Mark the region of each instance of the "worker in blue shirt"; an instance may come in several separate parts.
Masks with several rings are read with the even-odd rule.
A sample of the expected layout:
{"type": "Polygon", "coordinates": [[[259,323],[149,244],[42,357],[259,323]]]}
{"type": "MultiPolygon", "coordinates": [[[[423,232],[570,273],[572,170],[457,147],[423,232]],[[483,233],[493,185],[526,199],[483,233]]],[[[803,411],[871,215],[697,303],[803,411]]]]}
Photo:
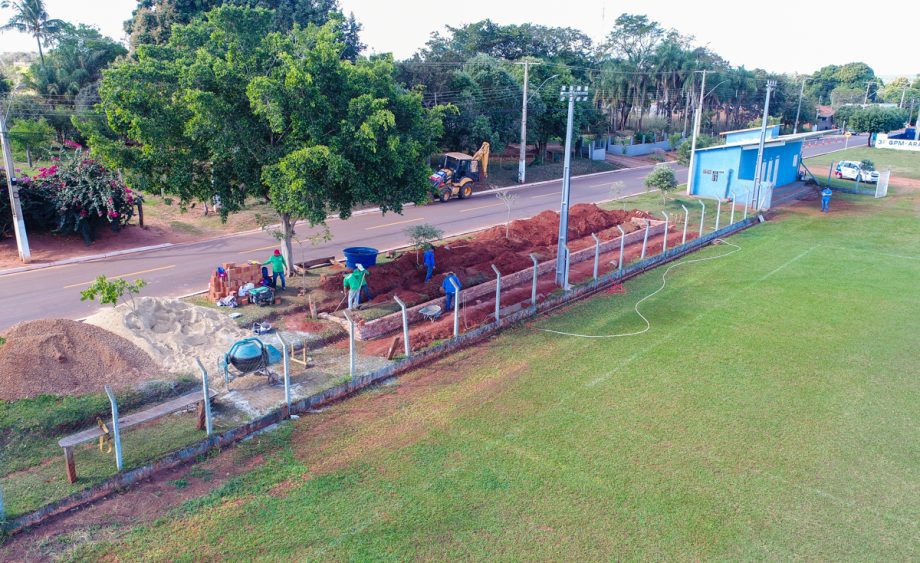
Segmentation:
{"type": "Polygon", "coordinates": [[[427,282],[431,279],[435,265],[435,259],[433,246],[429,244],[426,247],[426,249],[423,255],[423,262],[426,268],[426,276],[424,281],[427,282]]]}
{"type": "Polygon", "coordinates": [[[456,290],[450,280],[457,284],[457,288],[462,288],[462,285],[456,275],[452,272],[447,272],[442,283],[442,288],[445,293],[446,299],[446,303],[445,310],[449,310],[452,308],[456,290]]]}
{"type": "Polygon", "coordinates": [[[821,212],[829,213],[829,203],[832,195],[832,191],[829,187],[825,187],[821,192],[821,212]]]}

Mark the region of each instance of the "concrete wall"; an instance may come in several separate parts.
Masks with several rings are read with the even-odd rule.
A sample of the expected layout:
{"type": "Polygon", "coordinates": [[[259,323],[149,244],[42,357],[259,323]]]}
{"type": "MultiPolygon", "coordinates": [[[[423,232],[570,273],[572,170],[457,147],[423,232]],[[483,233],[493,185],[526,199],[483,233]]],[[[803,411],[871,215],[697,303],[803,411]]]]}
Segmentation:
{"type": "Polygon", "coordinates": [[[693,195],[706,198],[725,199],[730,191],[731,182],[736,178],[738,165],[742,151],[741,147],[728,147],[723,149],[703,150],[697,150],[694,166],[693,195]]]}
{"type": "Polygon", "coordinates": [[[670,142],[666,140],[654,143],[632,144],[624,146],[615,143],[611,141],[608,145],[607,150],[610,154],[632,156],[641,156],[651,154],[659,149],[665,151],[671,150],[670,142]]]}
{"type": "MultiPolygon", "coordinates": [[[[697,151],[692,195],[711,198],[727,199],[733,190],[739,196],[746,188],[744,181],[754,181],[757,156],[757,147],[728,147],[697,151]]],[[[765,146],[761,179],[778,187],[790,184],[798,180],[799,167],[801,160],[802,141],[792,141],[779,146],[765,146]]]]}

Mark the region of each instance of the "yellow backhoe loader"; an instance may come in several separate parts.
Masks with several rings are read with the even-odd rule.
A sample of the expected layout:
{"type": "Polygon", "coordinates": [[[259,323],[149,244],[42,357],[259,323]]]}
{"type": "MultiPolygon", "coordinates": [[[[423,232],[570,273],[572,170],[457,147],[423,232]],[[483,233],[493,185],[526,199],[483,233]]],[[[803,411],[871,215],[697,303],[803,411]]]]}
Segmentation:
{"type": "Polygon", "coordinates": [[[489,162],[490,146],[488,142],[484,142],[475,154],[471,156],[465,153],[453,152],[443,154],[440,158],[438,171],[430,176],[433,198],[446,203],[453,195],[463,199],[472,195],[474,183],[487,176],[489,162]]]}

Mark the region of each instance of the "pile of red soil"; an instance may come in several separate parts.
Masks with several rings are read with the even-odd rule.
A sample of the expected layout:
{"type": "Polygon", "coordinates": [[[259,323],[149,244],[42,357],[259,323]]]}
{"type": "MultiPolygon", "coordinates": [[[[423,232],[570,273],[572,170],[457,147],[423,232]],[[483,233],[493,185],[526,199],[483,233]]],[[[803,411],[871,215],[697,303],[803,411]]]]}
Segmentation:
{"type": "MultiPolygon", "coordinates": [[[[529,219],[512,221],[506,238],[506,226],[497,226],[477,234],[470,240],[442,246],[436,248],[436,274],[428,283],[424,282],[424,268],[418,265],[415,253],[406,253],[392,262],[375,267],[369,273],[367,280],[374,297],[372,302],[377,303],[391,300],[393,291],[398,290],[401,299],[411,305],[439,296],[444,272],[454,271],[466,288],[494,278],[493,264],[505,275],[531,267],[532,261],[528,254],[535,253],[542,262],[555,256],[559,222],[559,213],[545,211],[529,219]]],[[[584,248],[589,243],[578,240],[586,238],[593,244],[590,234],[594,233],[606,241],[620,235],[615,226],[621,225],[627,233],[636,229],[629,219],[650,217],[644,211],[604,210],[593,204],[577,204],[570,209],[568,235],[575,249],[584,248]]],[[[320,284],[324,290],[341,292],[344,273],[326,275],[320,284]]]]}
{"type": "Polygon", "coordinates": [[[106,384],[116,388],[128,387],[158,377],[160,369],[150,356],[128,340],[93,325],[66,319],[45,319],[17,324],[5,336],[7,342],[0,347],[0,400],[16,400],[44,394],[59,395],[76,395],[100,392],[106,384]]]}

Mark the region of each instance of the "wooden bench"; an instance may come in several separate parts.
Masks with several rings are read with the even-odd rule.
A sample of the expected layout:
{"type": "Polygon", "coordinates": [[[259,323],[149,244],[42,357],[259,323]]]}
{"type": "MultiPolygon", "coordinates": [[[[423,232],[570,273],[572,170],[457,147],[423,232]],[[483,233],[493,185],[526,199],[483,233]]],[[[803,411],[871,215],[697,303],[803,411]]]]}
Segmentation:
{"type": "MultiPolygon", "coordinates": [[[[197,391],[134,413],[119,417],[119,428],[122,430],[145,423],[186,408],[197,403],[198,414],[197,429],[201,430],[205,428],[205,418],[204,403],[202,399],[202,392],[197,391]]],[[[77,479],[73,450],[75,446],[97,439],[103,435],[102,429],[98,426],[64,437],[58,442],[64,451],[67,478],[69,483],[75,483],[77,479]]],[[[209,395],[212,399],[217,393],[211,389],[209,395]]],[[[104,422],[110,423],[110,418],[104,422]]]]}

